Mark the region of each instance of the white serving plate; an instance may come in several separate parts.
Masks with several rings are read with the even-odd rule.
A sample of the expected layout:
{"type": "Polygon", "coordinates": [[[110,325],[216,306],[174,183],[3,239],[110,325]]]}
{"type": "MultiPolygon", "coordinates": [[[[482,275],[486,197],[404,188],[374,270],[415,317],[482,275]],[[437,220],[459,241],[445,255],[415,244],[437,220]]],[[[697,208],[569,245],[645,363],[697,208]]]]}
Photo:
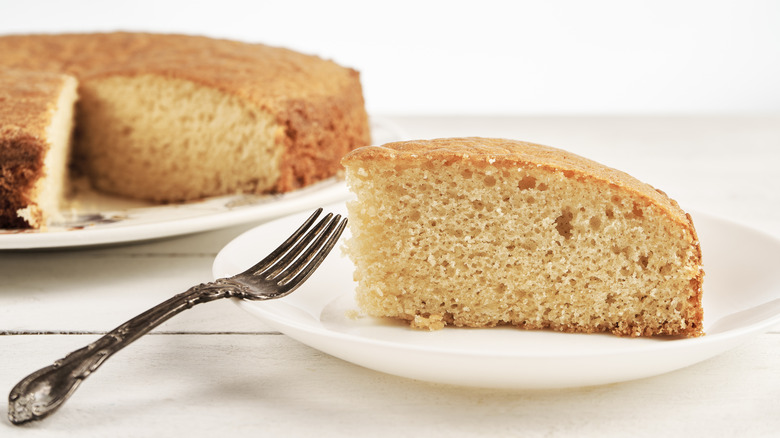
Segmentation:
{"type": "MultiPolygon", "coordinates": [[[[278,300],[261,302],[237,301],[242,308],[284,334],[321,351],[368,368],[399,376],[427,381],[469,386],[512,388],[553,388],[598,385],[659,375],[703,361],[737,346],[780,323],[780,243],[772,237],[746,227],[707,215],[695,214],[694,219],[703,249],[706,276],[704,284],[705,336],[687,339],[649,338],[625,338],[604,334],[570,334],[547,331],[526,331],[508,327],[484,329],[447,328],[432,332],[409,329],[406,324],[359,316],[354,300],[353,265],[337,247],[310,279],[293,294],[278,300]]],[[[220,252],[213,265],[213,273],[216,278],[230,276],[249,267],[274,248],[311,213],[305,212],[264,224],[238,237],[220,252]]],[[[345,204],[326,206],[326,210],[346,215],[345,204]]]]}

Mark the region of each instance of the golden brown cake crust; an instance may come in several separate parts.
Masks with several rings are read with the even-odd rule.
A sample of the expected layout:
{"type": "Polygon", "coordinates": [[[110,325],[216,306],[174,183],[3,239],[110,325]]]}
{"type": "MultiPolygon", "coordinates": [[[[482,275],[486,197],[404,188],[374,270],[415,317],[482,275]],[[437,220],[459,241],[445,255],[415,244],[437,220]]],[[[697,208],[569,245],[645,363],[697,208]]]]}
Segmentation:
{"type": "Polygon", "coordinates": [[[29,135],[42,137],[49,122],[64,81],[64,76],[60,74],[43,72],[33,72],[10,69],[0,69],[0,122],[3,129],[17,129],[22,130],[29,135]]]}
{"type": "MultiPolygon", "coordinates": [[[[0,50],[3,54],[3,66],[31,70],[66,72],[82,80],[104,76],[123,75],[128,76],[153,73],[187,80],[217,89],[272,108],[284,101],[331,94],[332,90],[352,85],[352,77],[342,74],[345,68],[334,63],[286,49],[227,40],[185,35],[133,33],[118,32],[101,34],[13,35],[0,37],[0,50]]],[[[358,73],[351,69],[354,76],[358,73]]]]}
{"type": "Polygon", "coordinates": [[[60,74],[41,72],[30,72],[7,69],[0,69],[0,228],[29,228],[29,224],[17,214],[17,210],[24,208],[30,203],[30,191],[43,173],[43,157],[49,145],[45,141],[46,135],[45,130],[49,124],[66,77],[60,74]]]}
{"type": "Polygon", "coordinates": [[[282,129],[278,134],[278,142],[287,147],[282,159],[282,172],[275,191],[285,192],[334,175],[340,169],[339,160],[347,151],[370,143],[370,134],[358,72],[316,57],[281,48],[198,36],[118,32],[101,34],[12,35],[0,37],[0,66],[30,70],[61,72],[72,74],[82,82],[112,76],[154,75],[187,80],[240,98],[251,108],[273,114],[282,129]]]}

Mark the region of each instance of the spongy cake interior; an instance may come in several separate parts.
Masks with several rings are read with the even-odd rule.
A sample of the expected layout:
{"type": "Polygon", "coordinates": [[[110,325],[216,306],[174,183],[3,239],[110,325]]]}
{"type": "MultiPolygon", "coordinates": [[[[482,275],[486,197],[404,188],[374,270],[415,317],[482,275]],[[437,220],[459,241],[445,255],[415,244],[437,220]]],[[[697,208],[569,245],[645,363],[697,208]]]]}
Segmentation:
{"type": "Polygon", "coordinates": [[[348,204],[352,236],[346,249],[356,266],[357,302],[369,315],[402,318],[419,327],[440,328],[443,324],[476,327],[510,324],[526,328],[582,332],[606,331],[621,335],[694,334],[701,328],[690,322],[697,317],[699,258],[688,230],[673,223],[659,208],[616,187],[533,166],[501,166],[488,163],[391,160],[365,163],[357,159],[347,164],[347,179],[358,200],[348,204]]]}
{"type": "Polygon", "coordinates": [[[279,177],[279,166],[282,150],[276,139],[280,129],[268,113],[249,108],[237,97],[213,88],[200,86],[191,81],[152,75],[139,75],[128,77],[111,77],[85,82],[82,86],[78,117],[79,134],[76,144],[77,161],[90,164],[85,171],[98,189],[106,192],[137,198],[166,202],[200,198],[223,193],[270,191],[279,177]]]}

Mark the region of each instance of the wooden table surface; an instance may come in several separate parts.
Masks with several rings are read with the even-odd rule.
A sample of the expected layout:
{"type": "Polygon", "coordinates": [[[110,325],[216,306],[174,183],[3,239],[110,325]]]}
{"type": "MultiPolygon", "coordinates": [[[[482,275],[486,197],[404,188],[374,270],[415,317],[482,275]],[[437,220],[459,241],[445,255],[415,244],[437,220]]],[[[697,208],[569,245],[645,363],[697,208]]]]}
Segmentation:
{"type": "MultiPolygon", "coordinates": [[[[544,390],[477,389],[429,383],[385,375],[329,356],[276,332],[227,300],[198,306],[170,320],[105,363],[54,416],[19,428],[0,419],[0,437],[141,437],[282,436],[286,437],[401,436],[780,436],[780,326],[728,352],[685,369],[637,381],[584,388],[544,390]]],[[[780,240],[780,116],[614,117],[386,117],[402,138],[481,136],[516,138],[561,147],[625,171],[667,192],[686,209],[707,213],[754,227],[780,240]]],[[[211,264],[222,247],[258,222],[198,234],[123,245],[73,249],[0,251],[0,389],[5,394],[23,376],[88,343],[134,315],[195,284],[211,280],[211,264]]]]}

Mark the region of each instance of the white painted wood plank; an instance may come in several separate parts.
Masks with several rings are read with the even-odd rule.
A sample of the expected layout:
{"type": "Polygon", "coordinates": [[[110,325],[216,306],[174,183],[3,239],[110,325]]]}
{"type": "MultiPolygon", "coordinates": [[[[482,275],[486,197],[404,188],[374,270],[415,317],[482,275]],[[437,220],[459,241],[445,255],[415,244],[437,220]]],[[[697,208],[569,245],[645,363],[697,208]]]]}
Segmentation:
{"type": "MultiPolygon", "coordinates": [[[[106,331],[172,296],[200,283],[212,280],[211,268],[216,252],[190,253],[176,246],[178,242],[192,243],[209,237],[202,235],[167,243],[170,253],[151,252],[127,253],[125,249],[108,249],[69,251],[20,252],[0,252],[0,326],[0,331],[25,332],[73,331],[82,332],[106,331]]],[[[231,331],[265,331],[269,329],[229,301],[225,300],[200,305],[182,313],[160,327],[159,330],[220,332],[231,331]]]]}
{"type": "MultiPolygon", "coordinates": [[[[580,389],[533,391],[475,389],[433,384],[398,378],[364,369],[323,354],[280,335],[150,335],[114,357],[92,376],[61,410],[49,419],[19,429],[0,419],[0,437],[125,437],[300,436],[336,437],[353,436],[389,437],[416,436],[482,437],[487,436],[648,436],[690,437],[773,436],[780,430],[780,380],[777,373],[780,360],[780,335],[764,335],[749,344],[702,363],[677,372],[633,382],[580,389]]],[[[94,337],[81,335],[0,336],[0,388],[10,389],[25,374],[90,341],[94,337]]]]}

